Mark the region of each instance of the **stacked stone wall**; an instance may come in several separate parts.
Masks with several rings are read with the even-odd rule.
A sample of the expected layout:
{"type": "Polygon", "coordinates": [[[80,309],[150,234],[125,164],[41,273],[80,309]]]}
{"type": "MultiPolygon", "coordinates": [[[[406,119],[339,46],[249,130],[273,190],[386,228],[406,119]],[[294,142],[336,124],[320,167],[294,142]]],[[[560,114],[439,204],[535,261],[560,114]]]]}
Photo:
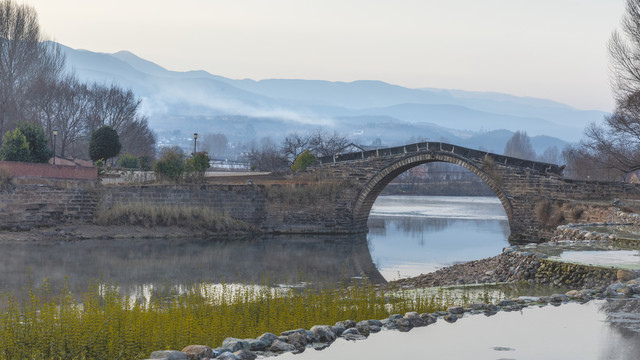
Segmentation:
{"type": "Polygon", "coordinates": [[[69,223],[91,221],[99,197],[96,186],[96,181],[87,180],[16,178],[10,184],[0,187],[0,229],[19,230],[28,230],[35,227],[52,226],[63,226],[69,223]]]}
{"type": "Polygon", "coordinates": [[[344,188],[334,184],[301,183],[281,185],[152,185],[104,187],[101,191],[100,209],[108,209],[118,204],[133,203],[142,203],[154,205],[195,206],[207,207],[228,215],[235,219],[241,220],[254,225],[266,232],[283,233],[346,233],[353,232],[353,224],[349,215],[351,196],[345,195],[344,188]]]}

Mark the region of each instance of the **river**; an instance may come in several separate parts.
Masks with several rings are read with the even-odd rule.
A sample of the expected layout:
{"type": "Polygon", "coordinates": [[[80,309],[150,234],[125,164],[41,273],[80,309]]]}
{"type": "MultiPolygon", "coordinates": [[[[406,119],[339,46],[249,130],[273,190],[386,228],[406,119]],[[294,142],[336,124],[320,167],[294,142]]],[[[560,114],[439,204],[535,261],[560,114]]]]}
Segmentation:
{"type": "Polygon", "coordinates": [[[499,200],[495,197],[454,197],[432,196],[381,196],[375,202],[370,215],[368,240],[372,258],[378,269],[387,280],[415,276],[457,263],[494,256],[500,253],[504,247],[508,246],[509,227],[506,214],[499,200]]]}
{"type": "MultiPolygon", "coordinates": [[[[179,288],[194,282],[212,283],[249,283],[276,286],[309,283],[333,283],[347,279],[366,277],[375,282],[417,275],[456,263],[498,255],[508,243],[509,229],[505,212],[497,198],[380,196],[373,207],[369,223],[370,233],[352,236],[262,236],[247,238],[86,240],[67,242],[0,242],[0,293],[15,293],[23,290],[28,281],[38,288],[46,281],[53,290],[66,287],[75,292],[83,292],[92,280],[101,280],[118,285],[122,292],[134,296],[149,296],[149,292],[168,286],[179,288]]],[[[638,359],[640,339],[640,310],[637,303],[628,306],[616,307],[603,300],[582,305],[574,304],[498,314],[488,319],[482,315],[466,316],[454,325],[440,321],[434,325],[404,333],[388,331],[372,335],[370,339],[355,343],[340,340],[322,352],[310,350],[298,355],[282,355],[281,359],[375,359],[425,357],[443,359],[638,359]]]]}

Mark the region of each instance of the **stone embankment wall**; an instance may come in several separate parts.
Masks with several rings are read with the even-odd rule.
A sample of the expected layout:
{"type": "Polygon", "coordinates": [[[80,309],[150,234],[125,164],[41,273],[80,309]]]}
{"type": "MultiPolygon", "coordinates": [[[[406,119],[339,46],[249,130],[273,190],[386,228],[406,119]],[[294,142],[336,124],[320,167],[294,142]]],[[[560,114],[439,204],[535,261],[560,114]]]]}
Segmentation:
{"type": "Polygon", "coordinates": [[[598,267],[593,266],[560,262],[541,259],[540,263],[535,276],[536,283],[541,284],[548,284],[558,286],[565,286],[579,289],[584,288],[592,288],[598,286],[606,286],[617,280],[617,269],[598,267]]]}
{"type": "Polygon", "coordinates": [[[23,230],[38,227],[90,222],[95,212],[120,204],[139,203],[150,205],[199,206],[207,207],[254,225],[263,231],[277,233],[354,233],[351,220],[347,213],[350,208],[350,198],[345,196],[344,184],[325,181],[321,182],[266,185],[161,185],[107,186],[99,185],[96,181],[61,179],[23,178],[13,178],[9,184],[0,187],[0,225],[2,229],[23,230]]]}
{"type": "Polygon", "coordinates": [[[62,226],[68,223],[77,222],[86,222],[92,220],[94,211],[99,199],[97,181],[87,180],[53,179],[31,178],[14,178],[11,182],[0,186],[0,229],[11,230],[28,230],[33,227],[52,226],[62,226]]]}
{"type": "Polygon", "coordinates": [[[353,232],[352,224],[349,218],[344,216],[344,210],[349,208],[349,198],[345,198],[341,183],[325,182],[265,185],[149,185],[127,186],[108,186],[101,189],[100,209],[108,209],[119,204],[132,203],[140,203],[154,205],[201,206],[210,208],[256,226],[265,232],[284,233],[346,233],[353,232]]]}

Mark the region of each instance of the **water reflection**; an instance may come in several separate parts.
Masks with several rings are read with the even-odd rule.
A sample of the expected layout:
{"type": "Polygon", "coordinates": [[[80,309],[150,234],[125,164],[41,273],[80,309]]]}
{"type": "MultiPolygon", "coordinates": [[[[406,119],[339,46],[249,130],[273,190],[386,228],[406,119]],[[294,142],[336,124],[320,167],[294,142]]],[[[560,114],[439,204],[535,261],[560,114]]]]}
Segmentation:
{"type": "Polygon", "coordinates": [[[500,253],[504,247],[509,245],[508,238],[510,231],[507,218],[501,204],[497,198],[487,198],[412,196],[405,197],[391,196],[381,196],[376,200],[369,221],[369,243],[373,258],[383,276],[388,280],[413,276],[434,271],[442,267],[462,262],[494,256],[500,253]]]}
{"type": "Polygon", "coordinates": [[[395,331],[384,331],[372,335],[365,341],[351,342],[340,339],[322,352],[310,351],[295,355],[287,354],[281,356],[282,360],[295,359],[299,360],[328,359],[343,360],[365,358],[370,360],[396,358],[467,359],[516,359],[521,360],[532,359],[638,359],[640,347],[640,333],[635,331],[624,333],[617,330],[617,326],[608,320],[607,310],[602,311],[608,304],[603,305],[604,301],[593,301],[586,304],[571,303],[556,307],[551,306],[527,308],[517,312],[501,312],[488,318],[482,315],[466,315],[456,323],[450,324],[441,320],[432,325],[422,328],[416,328],[407,333],[395,331]],[[459,344],[464,346],[450,346],[459,344]]]}
{"type": "Polygon", "coordinates": [[[151,286],[155,288],[166,285],[174,287],[200,282],[211,283],[261,283],[267,280],[270,284],[293,283],[303,281],[319,283],[334,283],[355,277],[368,277],[374,282],[385,282],[372,261],[364,234],[357,236],[267,236],[255,238],[211,239],[171,239],[87,240],[71,242],[5,243],[0,244],[0,292],[15,292],[23,288],[27,278],[31,278],[35,286],[39,287],[45,278],[49,280],[53,291],[58,291],[67,278],[70,291],[85,291],[91,280],[100,279],[117,285],[129,294],[143,292],[151,286]]]}

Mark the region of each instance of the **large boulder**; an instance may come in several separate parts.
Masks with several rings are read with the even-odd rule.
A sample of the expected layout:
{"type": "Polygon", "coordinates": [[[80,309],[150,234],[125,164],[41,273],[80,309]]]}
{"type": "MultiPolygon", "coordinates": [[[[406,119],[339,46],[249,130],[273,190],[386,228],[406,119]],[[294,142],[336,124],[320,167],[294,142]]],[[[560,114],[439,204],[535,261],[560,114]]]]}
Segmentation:
{"type": "Polygon", "coordinates": [[[277,337],[275,334],[267,332],[261,335],[256,339],[263,342],[268,346],[270,346],[273,342],[274,341],[278,339],[278,335],[277,337]]]}
{"type": "Polygon", "coordinates": [[[294,346],[296,351],[298,352],[302,352],[305,350],[307,343],[308,343],[307,338],[304,333],[298,332],[294,332],[287,336],[287,343],[292,345],[294,346]]]}
{"type": "Polygon", "coordinates": [[[257,355],[250,351],[245,349],[243,349],[233,353],[235,355],[240,359],[243,360],[253,360],[257,358],[257,355]]]}
{"type": "Polygon", "coordinates": [[[617,271],[617,277],[618,281],[622,281],[624,282],[629,281],[635,279],[635,275],[633,271],[624,269],[621,269],[617,271]]]}
{"type": "Polygon", "coordinates": [[[370,326],[368,322],[369,321],[364,320],[357,323],[355,327],[361,334],[365,336],[369,336],[370,332],[370,326]]]}
{"type": "Polygon", "coordinates": [[[299,329],[285,331],[280,334],[282,336],[287,336],[293,333],[301,333],[305,334],[306,332],[306,330],[301,328],[299,329]]]}
{"type": "Polygon", "coordinates": [[[250,346],[250,351],[261,351],[266,349],[270,344],[268,344],[261,340],[255,339],[246,339],[250,346]]]}
{"type": "Polygon", "coordinates": [[[217,360],[242,360],[239,356],[233,353],[229,352],[225,352],[216,357],[217,360]]]}
{"type": "Polygon", "coordinates": [[[229,337],[223,341],[222,346],[222,347],[226,348],[231,349],[232,353],[243,349],[250,350],[250,344],[246,340],[229,337]]]}
{"type": "Polygon", "coordinates": [[[341,335],[346,329],[343,325],[339,324],[337,324],[335,325],[330,327],[332,332],[336,335],[336,337],[341,335]]]}
{"type": "Polygon", "coordinates": [[[347,320],[343,321],[340,321],[335,324],[337,326],[342,326],[346,329],[352,328],[356,326],[356,322],[352,320],[347,320]]]}
{"type": "Polygon", "coordinates": [[[214,351],[210,347],[203,345],[189,345],[181,350],[182,353],[185,353],[190,360],[201,360],[205,358],[214,358],[215,356],[214,351]]]}
{"type": "Polygon", "coordinates": [[[310,329],[313,333],[314,338],[321,342],[324,342],[328,343],[334,341],[336,337],[336,335],[332,330],[330,326],[326,325],[315,325],[310,329]]]}
{"type": "Polygon", "coordinates": [[[270,351],[275,352],[292,352],[296,351],[296,350],[295,346],[286,342],[279,340],[275,340],[272,344],[270,348],[270,351]]]}
{"type": "Polygon", "coordinates": [[[362,335],[358,330],[357,328],[350,328],[346,330],[341,335],[344,339],[353,341],[366,339],[366,336],[362,335]]]}

